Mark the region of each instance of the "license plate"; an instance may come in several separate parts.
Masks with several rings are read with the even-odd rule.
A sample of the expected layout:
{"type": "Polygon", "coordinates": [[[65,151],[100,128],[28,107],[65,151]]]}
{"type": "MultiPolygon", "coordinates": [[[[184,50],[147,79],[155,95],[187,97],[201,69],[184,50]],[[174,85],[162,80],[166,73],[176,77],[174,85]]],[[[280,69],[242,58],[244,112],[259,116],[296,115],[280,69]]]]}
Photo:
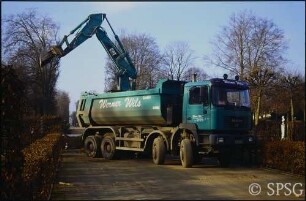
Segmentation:
{"type": "Polygon", "coordinates": [[[243,140],[235,140],[235,144],[243,144],[243,140]]]}

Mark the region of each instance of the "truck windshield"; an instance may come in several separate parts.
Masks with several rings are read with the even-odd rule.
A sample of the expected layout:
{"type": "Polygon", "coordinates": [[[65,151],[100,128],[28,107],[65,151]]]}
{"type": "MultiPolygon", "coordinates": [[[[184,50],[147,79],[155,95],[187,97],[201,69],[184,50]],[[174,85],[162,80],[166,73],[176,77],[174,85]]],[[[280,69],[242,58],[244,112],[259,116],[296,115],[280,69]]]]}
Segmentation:
{"type": "Polygon", "coordinates": [[[212,89],[212,103],[217,106],[226,106],[245,107],[250,107],[249,91],[246,89],[233,88],[229,88],[217,86],[213,86],[212,89]]]}

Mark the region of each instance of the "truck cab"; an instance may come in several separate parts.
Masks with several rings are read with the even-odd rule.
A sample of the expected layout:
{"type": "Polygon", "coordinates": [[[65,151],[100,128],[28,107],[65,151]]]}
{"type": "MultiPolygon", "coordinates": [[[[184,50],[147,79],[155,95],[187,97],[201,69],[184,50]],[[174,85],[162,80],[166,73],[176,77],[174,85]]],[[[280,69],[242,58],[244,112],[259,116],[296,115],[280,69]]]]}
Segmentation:
{"type": "Polygon", "coordinates": [[[183,110],[182,122],[185,126],[194,127],[196,128],[196,145],[200,148],[199,152],[202,154],[210,154],[229,153],[231,148],[236,147],[245,147],[255,143],[255,137],[249,133],[252,127],[250,102],[249,95],[249,87],[247,83],[237,79],[233,80],[228,79],[224,75],[224,79],[216,78],[204,81],[186,83],[184,87],[183,110]]]}

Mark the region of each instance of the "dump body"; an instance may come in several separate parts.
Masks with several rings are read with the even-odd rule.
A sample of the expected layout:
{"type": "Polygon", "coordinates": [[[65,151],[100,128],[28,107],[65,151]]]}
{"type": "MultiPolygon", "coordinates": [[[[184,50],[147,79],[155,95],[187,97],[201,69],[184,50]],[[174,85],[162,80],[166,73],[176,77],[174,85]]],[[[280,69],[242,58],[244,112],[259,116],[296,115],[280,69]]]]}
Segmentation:
{"type": "Polygon", "coordinates": [[[77,118],[82,127],[86,127],[90,125],[94,126],[113,125],[154,125],[158,126],[171,125],[178,125],[181,121],[182,113],[181,115],[182,107],[183,86],[185,82],[168,80],[160,80],[154,89],[110,93],[106,93],[97,95],[83,93],[79,102],[77,118]]]}

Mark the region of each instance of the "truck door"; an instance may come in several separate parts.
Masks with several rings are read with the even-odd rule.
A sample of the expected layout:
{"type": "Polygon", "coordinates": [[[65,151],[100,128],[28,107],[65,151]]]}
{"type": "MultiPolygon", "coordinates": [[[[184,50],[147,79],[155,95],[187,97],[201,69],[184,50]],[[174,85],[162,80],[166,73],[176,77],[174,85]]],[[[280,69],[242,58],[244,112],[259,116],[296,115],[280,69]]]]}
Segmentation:
{"type": "Polygon", "coordinates": [[[211,111],[210,113],[209,94],[208,86],[194,86],[189,89],[189,99],[187,104],[186,113],[186,117],[187,123],[194,123],[198,125],[198,129],[202,130],[206,130],[210,129],[211,126],[210,121],[210,117],[211,111]]]}

